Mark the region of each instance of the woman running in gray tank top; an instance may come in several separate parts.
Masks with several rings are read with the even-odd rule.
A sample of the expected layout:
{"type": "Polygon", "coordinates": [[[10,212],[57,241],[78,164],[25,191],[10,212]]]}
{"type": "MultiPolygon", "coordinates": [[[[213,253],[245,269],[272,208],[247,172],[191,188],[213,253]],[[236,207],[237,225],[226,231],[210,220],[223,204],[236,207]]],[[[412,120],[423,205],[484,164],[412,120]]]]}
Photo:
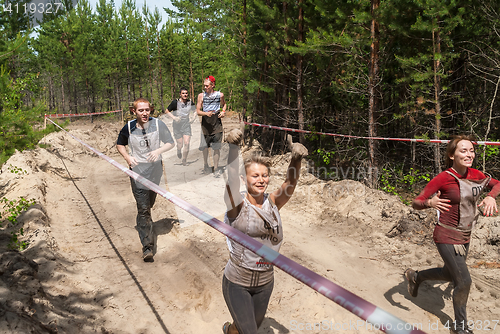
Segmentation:
{"type": "MultiPolygon", "coordinates": [[[[302,144],[289,142],[292,150],[292,154],[285,181],[280,188],[271,193],[266,193],[270,176],[270,161],[258,152],[245,160],[241,175],[247,191],[240,193],[239,156],[239,146],[244,134],[237,128],[228,133],[227,140],[230,145],[227,170],[228,176],[225,197],[227,208],[224,222],[255,239],[274,250],[279,251],[283,237],[281,222],[279,211],[290,199],[298,182],[302,158],[308,154],[307,150],[302,144]]],[[[223,333],[228,334],[256,334],[264,318],[273,288],[274,281],[272,264],[251,251],[230,239],[227,239],[230,257],[224,271],[222,286],[224,298],[233,319],[233,323],[226,322],[223,326],[223,333]]]]}

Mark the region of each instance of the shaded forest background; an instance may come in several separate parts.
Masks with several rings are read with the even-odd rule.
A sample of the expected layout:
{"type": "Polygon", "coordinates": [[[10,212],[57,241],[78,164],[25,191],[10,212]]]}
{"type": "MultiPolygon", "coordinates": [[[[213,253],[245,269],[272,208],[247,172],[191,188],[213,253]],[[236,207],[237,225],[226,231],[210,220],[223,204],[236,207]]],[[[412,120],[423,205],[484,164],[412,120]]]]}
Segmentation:
{"type": "MultiPolygon", "coordinates": [[[[56,15],[46,15],[36,34],[31,33],[29,16],[3,11],[0,21],[0,144],[2,148],[0,162],[4,162],[14,149],[31,148],[44,133],[38,130],[44,113],[84,113],[128,108],[128,103],[141,96],[149,99],[157,110],[165,110],[181,86],[188,87],[192,99],[202,90],[203,78],[211,74],[217,79],[216,88],[224,92],[229,108],[245,118],[259,123],[347,135],[436,139],[448,139],[451,135],[461,133],[473,134],[478,140],[499,141],[500,29],[500,3],[496,0],[349,0],[302,0],[288,1],[266,0],[171,0],[177,11],[137,6],[133,0],[126,0],[117,8],[112,1],[100,0],[94,9],[86,0],[80,0],[75,7],[68,1],[62,1],[65,10],[56,15]],[[168,16],[167,22],[161,25],[161,16],[168,16]]],[[[361,180],[390,192],[414,191],[443,168],[444,145],[327,137],[316,135],[306,135],[295,138],[307,145],[318,176],[335,179],[348,177],[361,180]],[[377,169],[375,176],[367,172],[377,169]]],[[[500,177],[499,146],[478,146],[475,167],[488,171],[496,178],[500,177]]],[[[251,127],[248,134],[258,140],[269,153],[284,151],[284,132],[251,127]]]]}

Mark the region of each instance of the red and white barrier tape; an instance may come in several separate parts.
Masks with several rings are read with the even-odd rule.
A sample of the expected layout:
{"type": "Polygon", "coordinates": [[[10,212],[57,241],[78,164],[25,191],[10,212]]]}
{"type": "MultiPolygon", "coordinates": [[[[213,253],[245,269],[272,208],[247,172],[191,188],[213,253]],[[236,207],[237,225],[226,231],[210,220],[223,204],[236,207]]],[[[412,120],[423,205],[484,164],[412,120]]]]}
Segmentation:
{"type": "Polygon", "coordinates": [[[226,236],[262,257],[290,275],[364,320],[371,325],[361,324],[357,327],[379,329],[389,334],[424,334],[425,332],[405,322],[336,284],[264,245],[243,233],[220,221],[200,209],[181,199],[112,159],[71,134],[49,119],[54,124],[90,150],[129,176],[168,200],[182,209],[203,221],[226,236]]]}
{"type": "Polygon", "coordinates": [[[57,118],[72,117],[85,116],[98,115],[112,113],[120,112],[123,110],[116,110],[112,111],[102,112],[91,113],[87,113],[69,114],[45,114],[45,118],[57,118]]]}
{"type": "MultiPolygon", "coordinates": [[[[266,128],[275,129],[300,133],[316,134],[321,135],[359,139],[385,140],[392,141],[418,142],[431,143],[440,143],[446,144],[450,141],[448,140],[428,139],[430,140],[422,139],[396,138],[375,137],[371,137],[348,135],[338,134],[319,132],[305,130],[301,130],[292,128],[281,127],[249,122],[244,122],[244,124],[254,126],[266,128]]],[[[476,141],[473,143],[480,145],[491,145],[500,146],[500,142],[482,141],[476,141]]]]}

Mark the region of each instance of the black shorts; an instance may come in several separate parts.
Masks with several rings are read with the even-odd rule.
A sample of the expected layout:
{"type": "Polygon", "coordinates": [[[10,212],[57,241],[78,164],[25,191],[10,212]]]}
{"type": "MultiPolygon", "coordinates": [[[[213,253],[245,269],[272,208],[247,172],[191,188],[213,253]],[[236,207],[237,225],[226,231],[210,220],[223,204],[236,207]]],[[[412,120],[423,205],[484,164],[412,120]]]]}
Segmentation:
{"type": "Polygon", "coordinates": [[[214,150],[220,150],[221,146],[222,139],[223,133],[219,132],[211,135],[203,135],[202,133],[202,137],[200,141],[200,145],[199,150],[203,150],[209,147],[210,147],[214,150]]]}
{"type": "Polygon", "coordinates": [[[178,122],[174,121],[172,125],[173,129],[174,138],[176,139],[180,139],[185,135],[191,136],[192,134],[191,129],[191,125],[189,121],[189,118],[185,119],[182,119],[178,122]]]}

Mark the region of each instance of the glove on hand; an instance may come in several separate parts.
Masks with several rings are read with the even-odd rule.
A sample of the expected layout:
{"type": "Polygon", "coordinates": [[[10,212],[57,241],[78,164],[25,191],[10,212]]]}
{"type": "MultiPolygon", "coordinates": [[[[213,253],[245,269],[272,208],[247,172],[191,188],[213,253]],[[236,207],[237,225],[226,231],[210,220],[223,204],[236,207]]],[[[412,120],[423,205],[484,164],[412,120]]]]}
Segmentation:
{"type": "Polygon", "coordinates": [[[292,159],[301,159],[306,156],[308,155],[308,151],[306,147],[303,145],[299,143],[293,143],[292,136],[288,133],[287,140],[287,141],[292,153],[292,159]]]}

